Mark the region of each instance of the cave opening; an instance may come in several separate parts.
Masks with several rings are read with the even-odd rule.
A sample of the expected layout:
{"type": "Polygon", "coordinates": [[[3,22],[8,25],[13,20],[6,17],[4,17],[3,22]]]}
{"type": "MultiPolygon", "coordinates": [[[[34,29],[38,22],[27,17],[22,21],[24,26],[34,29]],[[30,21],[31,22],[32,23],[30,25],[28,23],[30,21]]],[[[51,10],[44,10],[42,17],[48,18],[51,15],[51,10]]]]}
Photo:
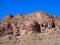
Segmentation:
{"type": "Polygon", "coordinates": [[[36,32],[40,32],[39,33],[41,32],[41,28],[39,24],[37,22],[34,27],[36,32]]]}
{"type": "Polygon", "coordinates": [[[53,20],[51,26],[52,24],[52,28],[55,28],[55,24],[53,20]]]}

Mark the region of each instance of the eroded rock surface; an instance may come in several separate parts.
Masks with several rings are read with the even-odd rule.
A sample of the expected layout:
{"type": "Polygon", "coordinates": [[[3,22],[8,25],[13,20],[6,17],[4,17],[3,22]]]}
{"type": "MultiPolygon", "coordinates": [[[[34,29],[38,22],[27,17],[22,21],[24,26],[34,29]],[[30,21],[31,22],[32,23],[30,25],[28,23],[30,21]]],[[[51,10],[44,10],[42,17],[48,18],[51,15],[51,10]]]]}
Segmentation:
{"type": "Polygon", "coordinates": [[[4,18],[0,23],[0,45],[60,45],[60,19],[54,16],[47,14],[43,12],[37,12],[23,16],[21,14],[17,14],[16,16],[9,15],[5,17],[4,18]]]}

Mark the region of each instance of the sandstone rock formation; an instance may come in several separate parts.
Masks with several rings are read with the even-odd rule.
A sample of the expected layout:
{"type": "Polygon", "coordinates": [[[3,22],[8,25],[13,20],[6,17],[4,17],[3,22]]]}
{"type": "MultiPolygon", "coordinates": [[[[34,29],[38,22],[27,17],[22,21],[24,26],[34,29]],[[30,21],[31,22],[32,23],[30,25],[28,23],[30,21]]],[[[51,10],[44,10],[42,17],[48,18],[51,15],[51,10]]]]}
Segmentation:
{"type": "Polygon", "coordinates": [[[47,14],[43,12],[37,12],[23,16],[21,14],[17,14],[16,16],[9,15],[5,17],[4,18],[0,23],[0,45],[60,45],[60,35],[59,37],[60,33],[60,19],[52,15],[47,14]]]}

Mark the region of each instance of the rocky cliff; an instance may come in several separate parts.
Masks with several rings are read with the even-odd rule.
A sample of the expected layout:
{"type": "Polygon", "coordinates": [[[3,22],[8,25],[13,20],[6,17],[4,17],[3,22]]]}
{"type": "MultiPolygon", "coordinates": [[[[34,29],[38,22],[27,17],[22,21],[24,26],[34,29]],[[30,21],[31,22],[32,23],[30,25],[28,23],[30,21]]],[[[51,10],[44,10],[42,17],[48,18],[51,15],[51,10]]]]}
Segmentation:
{"type": "Polygon", "coordinates": [[[60,45],[60,18],[58,18],[52,15],[47,14],[43,12],[37,12],[23,16],[21,14],[17,14],[16,16],[9,15],[5,16],[1,22],[0,23],[0,45],[60,45]]]}

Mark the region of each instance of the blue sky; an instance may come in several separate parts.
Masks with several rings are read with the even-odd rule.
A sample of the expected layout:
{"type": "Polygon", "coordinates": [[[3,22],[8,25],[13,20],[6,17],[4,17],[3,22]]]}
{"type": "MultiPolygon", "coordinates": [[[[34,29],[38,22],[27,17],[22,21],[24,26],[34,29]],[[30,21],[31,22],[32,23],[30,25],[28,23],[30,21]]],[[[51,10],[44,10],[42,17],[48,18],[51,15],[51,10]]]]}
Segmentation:
{"type": "Polygon", "coordinates": [[[0,0],[0,20],[2,20],[2,18],[8,14],[10,14],[15,15],[19,13],[20,14],[24,14],[22,15],[28,14],[33,12],[42,11],[47,12],[45,13],[56,15],[58,17],[60,17],[60,0],[0,0]]]}

